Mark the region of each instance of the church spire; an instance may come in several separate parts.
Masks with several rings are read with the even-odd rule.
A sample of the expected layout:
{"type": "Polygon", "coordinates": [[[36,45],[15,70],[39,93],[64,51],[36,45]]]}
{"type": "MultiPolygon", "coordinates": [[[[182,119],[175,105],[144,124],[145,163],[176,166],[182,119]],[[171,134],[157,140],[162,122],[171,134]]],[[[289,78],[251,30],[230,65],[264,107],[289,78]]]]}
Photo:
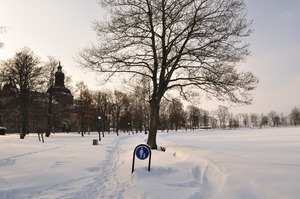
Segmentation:
{"type": "Polygon", "coordinates": [[[59,64],[57,68],[58,70],[58,72],[62,72],[61,62],[59,60],[59,64]]]}
{"type": "MultiPolygon", "coordinates": [[[[54,85],[53,87],[48,89],[47,93],[49,93],[51,88],[52,93],[53,91],[53,96],[55,97],[56,101],[59,101],[61,97],[59,97],[61,94],[66,94],[70,96],[71,97],[66,97],[68,98],[70,103],[74,102],[73,101],[73,97],[69,89],[65,87],[64,80],[65,76],[63,72],[62,71],[62,67],[60,62],[59,61],[57,68],[57,72],[55,74],[55,78],[54,85]]],[[[66,95],[62,95],[64,96],[66,95]]]]}
{"type": "Polygon", "coordinates": [[[65,76],[63,72],[62,71],[62,67],[60,61],[59,64],[57,68],[57,72],[55,74],[55,87],[65,87],[64,84],[64,78],[65,76]]]}

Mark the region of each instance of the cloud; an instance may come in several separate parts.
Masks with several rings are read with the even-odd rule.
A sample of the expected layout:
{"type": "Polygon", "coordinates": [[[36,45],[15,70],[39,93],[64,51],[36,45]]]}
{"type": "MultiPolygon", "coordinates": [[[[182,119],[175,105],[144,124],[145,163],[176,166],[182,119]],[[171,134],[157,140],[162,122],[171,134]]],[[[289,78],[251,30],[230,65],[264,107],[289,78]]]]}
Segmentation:
{"type": "Polygon", "coordinates": [[[280,18],[286,21],[288,21],[297,17],[297,15],[295,11],[293,11],[289,10],[291,11],[286,11],[280,14],[280,18]]]}

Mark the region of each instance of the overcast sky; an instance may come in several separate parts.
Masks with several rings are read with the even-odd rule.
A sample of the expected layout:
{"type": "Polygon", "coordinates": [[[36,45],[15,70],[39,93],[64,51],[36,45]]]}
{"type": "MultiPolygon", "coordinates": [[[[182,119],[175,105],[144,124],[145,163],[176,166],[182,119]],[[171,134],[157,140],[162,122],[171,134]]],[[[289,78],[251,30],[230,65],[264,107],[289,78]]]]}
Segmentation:
{"type": "MultiPolygon", "coordinates": [[[[96,0],[0,0],[0,26],[4,26],[8,27],[6,34],[0,36],[0,41],[5,43],[5,47],[0,50],[0,59],[5,59],[13,57],[16,51],[21,49],[25,46],[30,47],[42,60],[46,61],[48,55],[54,56],[61,60],[63,68],[68,75],[72,77],[74,83],[79,81],[83,81],[92,89],[100,89],[101,87],[97,85],[94,75],[88,74],[79,68],[75,67],[76,63],[73,59],[78,51],[96,40],[95,32],[92,29],[92,21],[103,18],[100,5],[97,4],[96,0]]],[[[232,108],[231,110],[235,112],[246,112],[267,113],[273,110],[288,114],[294,106],[300,107],[300,17],[300,0],[246,0],[248,14],[248,18],[253,19],[253,25],[254,33],[247,39],[250,43],[251,56],[249,56],[246,63],[242,63],[239,67],[242,70],[253,72],[258,77],[260,81],[256,90],[252,92],[254,100],[253,105],[249,106],[232,108]]],[[[200,105],[202,109],[213,110],[217,108],[217,104],[208,102],[204,102],[200,105]]]]}

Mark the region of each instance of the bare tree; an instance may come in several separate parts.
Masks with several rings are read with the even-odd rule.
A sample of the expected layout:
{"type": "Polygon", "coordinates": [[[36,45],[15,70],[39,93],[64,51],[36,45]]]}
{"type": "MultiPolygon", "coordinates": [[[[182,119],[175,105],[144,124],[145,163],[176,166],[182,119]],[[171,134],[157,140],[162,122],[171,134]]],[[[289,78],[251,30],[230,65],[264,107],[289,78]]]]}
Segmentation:
{"type": "Polygon", "coordinates": [[[244,42],[244,38],[250,35],[249,25],[252,23],[246,19],[246,7],[243,0],[161,0],[154,1],[146,0],[137,1],[132,0],[100,0],[101,5],[108,10],[108,20],[104,22],[95,22],[94,29],[97,34],[99,43],[83,50],[80,54],[79,62],[82,66],[102,73],[106,73],[108,78],[118,73],[125,73],[132,77],[143,76],[151,81],[150,118],[150,129],[147,144],[152,148],[157,148],[156,141],[157,128],[159,123],[159,112],[161,99],[167,91],[177,88],[183,96],[188,97],[191,88],[199,89],[210,95],[222,100],[228,100],[235,103],[251,103],[251,97],[248,92],[254,89],[258,81],[256,77],[250,72],[239,72],[236,68],[237,64],[245,59],[248,54],[248,45],[244,42]]]}
{"type": "Polygon", "coordinates": [[[218,122],[217,118],[214,117],[216,116],[210,116],[210,121],[211,127],[212,129],[216,129],[217,128],[217,124],[218,122]]]}
{"type": "Polygon", "coordinates": [[[55,78],[55,71],[59,63],[59,62],[56,58],[49,56],[48,59],[43,68],[44,72],[43,73],[45,76],[47,84],[46,87],[47,87],[48,99],[48,109],[47,120],[46,137],[49,137],[50,135],[51,130],[53,126],[53,106],[52,108],[53,100],[53,89],[55,78]]]}
{"type": "Polygon", "coordinates": [[[263,126],[267,126],[269,123],[268,117],[263,114],[261,114],[260,121],[260,128],[263,126]]]}
{"type": "Polygon", "coordinates": [[[290,119],[293,124],[294,125],[296,126],[300,124],[300,109],[296,107],[294,107],[291,112],[290,115],[290,119]]]}
{"type": "Polygon", "coordinates": [[[86,131],[86,126],[90,125],[89,124],[89,112],[92,108],[92,98],[91,94],[86,85],[82,82],[78,82],[77,84],[76,82],[76,93],[78,97],[76,98],[78,99],[76,104],[77,112],[78,119],[81,132],[81,135],[84,136],[84,134],[86,131]]]}
{"type": "MultiPolygon", "coordinates": [[[[185,122],[184,118],[185,114],[183,109],[183,105],[181,101],[177,99],[173,98],[169,103],[168,106],[169,120],[171,127],[171,129],[175,129],[172,127],[175,127],[176,132],[185,122]]],[[[199,117],[198,119],[198,124],[199,122],[199,117]]]]}
{"type": "Polygon", "coordinates": [[[251,113],[250,115],[250,119],[253,127],[257,127],[258,125],[258,116],[259,118],[258,114],[254,113],[251,113]]]}
{"type": "Polygon", "coordinates": [[[241,115],[243,119],[244,128],[245,127],[249,127],[249,115],[246,113],[245,113],[241,115]]]}
{"type": "Polygon", "coordinates": [[[228,118],[230,114],[229,113],[228,107],[223,106],[219,105],[219,107],[216,112],[220,123],[220,127],[224,129],[226,128],[226,123],[228,118]]]}
{"type": "Polygon", "coordinates": [[[200,120],[201,123],[200,124],[205,128],[210,128],[209,125],[209,111],[204,110],[200,109],[201,114],[202,112],[200,120]]]}
{"type": "Polygon", "coordinates": [[[117,136],[119,136],[120,124],[120,120],[121,112],[124,107],[123,102],[123,98],[125,98],[125,94],[119,91],[115,91],[113,97],[113,121],[115,128],[115,130],[117,134],[117,136]]]}
{"type": "Polygon", "coordinates": [[[145,133],[146,135],[149,124],[149,103],[151,95],[150,90],[151,92],[150,84],[149,80],[147,78],[143,77],[141,79],[137,81],[135,86],[133,95],[135,96],[135,100],[140,101],[140,103],[138,103],[142,106],[142,110],[140,110],[140,113],[142,113],[142,115],[141,117],[143,121],[142,122],[144,127],[145,133]]]}
{"type": "Polygon", "coordinates": [[[132,97],[123,93],[123,95],[121,95],[121,105],[120,116],[119,125],[120,129],[129,133],[129,136],[132,130],[133,124],[133,112],[134,100],[131,98],[132,97]]]}
{"type": "Polygon", "coordinates": [[[194,131],[195,128],[199,128],[200,127],[200,123],[199,125],[201,115],[200,110],[199,108],[193,105],[191,105],[187,107],[188,120],[190,124],[189,123],[190,129],[191,127],[194,131]]]}
{"type": "Polygon", "coordinates": [[[272,111],[270,112],[269,112],[268,116],[269,116],[273,124],[273,127],[277,126],[278,127],[279,126],[280,118],[276,111],[272,111]]]}
{"type": "Polygon", "coordinates": [[[230,113],[228,117],[229,124],[229,128],[238,128],[239,126],[239,120],[238,116],[233,114],[234,113],[230,113]]]}
{"type": "MultiPolygon", "coordinates": [[[[143,106],[143,100],[140,99],[136,97],[133,96],[135,95],[131,95],[132,102],[131,105],[132,121],[132,125],[136,133],[141,132],[143,128],[143,121],[144,123],[143,116],[144,116],[143,111],[144,111],[143,106]]],[[[134,132],[133,130],[132,132],[134,132]]]]}
{"type": "Polygon", "coordinates": [[[285,114],[281,113],[280,118],[280,123],[285,126],[287,126],[288,122],[287,121],[287,117],[283,115],[285,114]]]}
{"type": "Polygon", "coordinates": [[[111,120],[115,120],[116,122],[117,128],[116,126],[117,132],[117,136],[118,134],[118,125],[120,114],[121,109],[122,107],[121,100],[123,97],[122,93],[115,92],[114,101],[114,103],[115,107],[112,107],[113,102],[112,95],[110,92],[103,92],[97,91],[94,96],[95,106],[97,111],[97,115],[99,116],[100,121],[99,131],[102,131],[102,137],[104,137],[104,131],[108,131],[110,130],[110,126],[111,120]]]}
{"type": "Polygon", "coordinates": [[[5,73],[6,81],[10,83],[14,87],[17,89],[18,93],[17,98],[18,96],[18,102],[20,113],[20,139],[24,139],[25,135],[29,133],[28,118],[29,120],[29,102],[30,92],[39,85],[42,83],[39,83],[42,70],[42,68],[38,66],[40,62],[39,58],[35,55],[31,49],[24,47],[21,51],[17,52],[13,58],[3,62],[3,73],[5,73]]]}
{"type": "Polygon", "coordinates": [[[171,130],[171,125],[170,125],[168,109],[169,101],[165,99],[162,99],[161,103],[160,104],[160,110],[159,115],[160,113],[159,122],[159,127],[158,127],[159,129],[164,131],[165,130],[169,131],[170,128],[171,130]]]}

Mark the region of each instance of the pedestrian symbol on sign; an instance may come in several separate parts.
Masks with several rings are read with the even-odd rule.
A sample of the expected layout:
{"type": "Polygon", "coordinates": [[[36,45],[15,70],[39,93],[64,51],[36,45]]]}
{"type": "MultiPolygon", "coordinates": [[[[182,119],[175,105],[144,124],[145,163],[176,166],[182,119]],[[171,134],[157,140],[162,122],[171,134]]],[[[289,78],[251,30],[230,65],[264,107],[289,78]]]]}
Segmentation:
{"type": "Polygon", "coordinates": [[[144,160],[148,158],[149,154],[149,150],[148,148],[144,146],[139,146],[141,147],[138,147],[136,151],[136,155],[139,159],[144,160]]]}
{"type": "Polygon", "coordinates": [[[135,156],[137,156],[138,159],[143,160],[147,159],[149,156],[148,171],[150,171],[151,157],[151,150],[148,145],[143,144],[139,144],[141,145],[138,145],[135,149],[133,153],[133,156],[132,171],[133,174],[134,169],[135,156]]]}

